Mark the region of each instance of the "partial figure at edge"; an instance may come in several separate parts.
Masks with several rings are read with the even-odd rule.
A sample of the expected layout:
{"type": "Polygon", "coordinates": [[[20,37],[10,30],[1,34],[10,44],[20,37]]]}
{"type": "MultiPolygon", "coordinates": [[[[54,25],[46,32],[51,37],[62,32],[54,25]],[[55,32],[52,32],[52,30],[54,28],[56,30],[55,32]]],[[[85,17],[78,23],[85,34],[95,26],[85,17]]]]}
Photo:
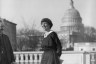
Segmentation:
{"type": "Polygon", "coordinates": [[[0,64],[14,64],[15,60],[13,52],[9,38],[7,35],[3,34],[3,30],[5,30],[3,28],[4,26],[0,20],[0,64]]]}

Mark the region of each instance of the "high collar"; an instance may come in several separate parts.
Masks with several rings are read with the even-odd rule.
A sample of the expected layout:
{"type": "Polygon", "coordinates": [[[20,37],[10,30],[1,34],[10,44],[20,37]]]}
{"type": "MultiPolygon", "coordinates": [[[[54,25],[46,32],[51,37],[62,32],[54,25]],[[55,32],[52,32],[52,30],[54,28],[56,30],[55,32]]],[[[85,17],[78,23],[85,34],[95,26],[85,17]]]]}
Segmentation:
{"type": "Polygon", "coordinates": [[[45,32],[44,37],[44,38],[48,36],[51,32],[53,32],[51,29],[49,32],[45,32]]]}

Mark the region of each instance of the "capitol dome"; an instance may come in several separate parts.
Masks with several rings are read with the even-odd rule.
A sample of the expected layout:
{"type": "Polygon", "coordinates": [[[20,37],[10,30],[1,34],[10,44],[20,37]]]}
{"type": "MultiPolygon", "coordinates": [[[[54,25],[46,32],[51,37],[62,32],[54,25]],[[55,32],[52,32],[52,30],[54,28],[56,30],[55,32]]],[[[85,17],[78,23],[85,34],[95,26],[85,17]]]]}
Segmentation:
{"type": "Polygon", "coordinates": [[[70,0],[70,7],[72,8],[67,9],[64,14],[63,18],[61,19],[62,23],[60,29],[61,29],[58,35],[59,35],[60,40],[61,39],[63,47],[62,45],[63,50],[64,49],[67,48],[71,46],[72,48],[74,46],[74,42],[80,42],[84,41],[84,36],[83,38],[84,32],[84,26],[82,22],[82,19],[78,10],[76,9],[75,8],[73,4],[74,3],[73,0],[70,0]]]}
{"type": "Polygon", "coordinates": [[[65,19],[68,18],[81,18],[79,12],[74,8],[70,8],[72,9],[68,9],[65,13],[63,18],[65,19]]]}
{"type": "Polygon", "coordinates": [[[62,19],[61,31],[62,30],[69,30],[70,28],[70,31],[75,31],[73,32],[77,31],[75,32],[80,32],[82,29],[83,28],[82,19],[79,12],[77,12],[79,11],[75,9],[73,4],[73,0],[71,0],[70,3],[71,7],[70,5],[71,8],[65,11],[64,15],[62,19]]]}

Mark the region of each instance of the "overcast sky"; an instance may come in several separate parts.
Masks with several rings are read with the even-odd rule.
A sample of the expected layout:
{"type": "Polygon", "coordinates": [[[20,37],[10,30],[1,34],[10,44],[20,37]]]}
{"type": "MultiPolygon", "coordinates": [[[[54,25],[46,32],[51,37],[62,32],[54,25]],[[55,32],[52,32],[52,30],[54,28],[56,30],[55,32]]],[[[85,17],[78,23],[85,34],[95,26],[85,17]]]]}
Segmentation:
{"type": "MultiPolygon", "coordinates": [[[[60,20],[63,18],[64,14],[66,11],[66,10],[70,8],[70,0],[2,0],[2,1],[0,0],[1,1],[0,4],[1,2],[0,7],[0,16],[3,18],[5,18],[17,24],[17,29],[28,27],[32,27],[33,23],[36,24],[36,27],[34,28],[42,30],[41,29],[41,24],[40,26],[41,19],[46,17],[50,18],[53,22],[54,25],[52,29],[55,30],[57,30],[58,31],[60,27],[62,21],[60,20]]],[[[86,25],[88,26],[92,26],[96,28],[96,0],[72,0],[74,1],[74,5],[77,10],[79,11],[81,16],[83,20],[82,21],[86,27],[86,25]]]]}

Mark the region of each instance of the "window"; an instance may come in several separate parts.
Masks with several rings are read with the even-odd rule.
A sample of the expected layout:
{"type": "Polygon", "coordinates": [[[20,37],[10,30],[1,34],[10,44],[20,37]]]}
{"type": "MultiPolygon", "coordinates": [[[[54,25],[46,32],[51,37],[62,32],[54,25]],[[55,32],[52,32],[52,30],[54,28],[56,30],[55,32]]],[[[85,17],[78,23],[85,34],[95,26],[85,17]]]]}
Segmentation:
{"type": "Polygon", "coordinates": [[[95,48],[93,48],[92,51],[95,51],[95,48]]]}
{"type": "Polygon", "coordinates": [[[83,51],[83,49],[81,47],[81,51],[83,51]]]}

